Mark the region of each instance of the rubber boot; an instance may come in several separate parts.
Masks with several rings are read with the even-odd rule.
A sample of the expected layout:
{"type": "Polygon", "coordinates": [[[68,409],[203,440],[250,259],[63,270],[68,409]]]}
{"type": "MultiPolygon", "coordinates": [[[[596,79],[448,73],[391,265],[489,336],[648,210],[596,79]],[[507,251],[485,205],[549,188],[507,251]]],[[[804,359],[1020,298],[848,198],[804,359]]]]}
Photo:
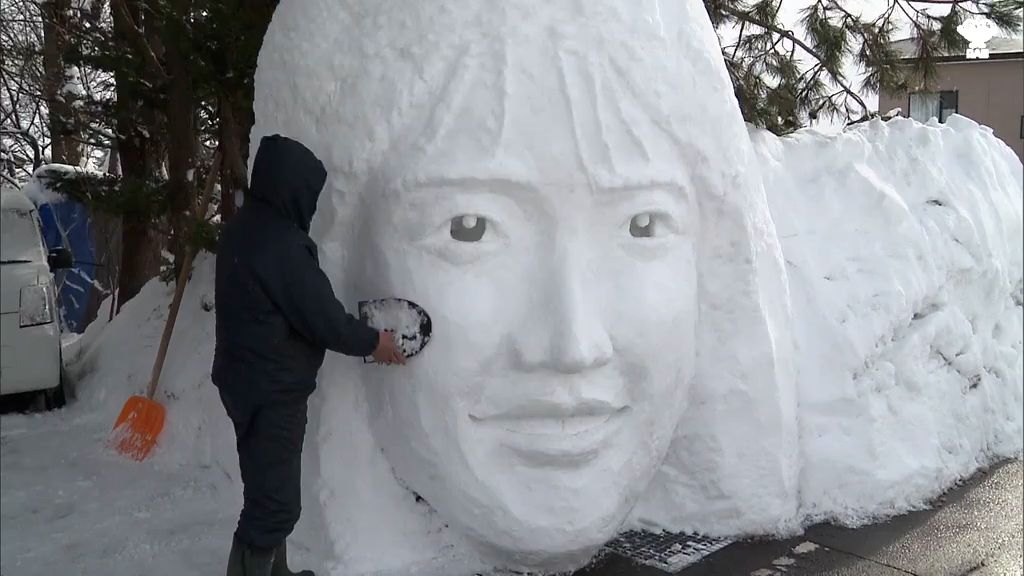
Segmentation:
{"type": "Polygon", "coordinates": [[[274,550],[265,551],[254,549],[240,542],[235,538],[232,543],[226,572],[227,576],[272,576],[272,570],[274,562],[274,550]]]}
{"type": "Polygon", "coordinates": [[[308,570],[304,570],[297,573],[293,572],[288,568],[287,561],[287,550],[286,543],[283,542],[275,551],[271,576],[315,576],[314,572],[308,570]]]}

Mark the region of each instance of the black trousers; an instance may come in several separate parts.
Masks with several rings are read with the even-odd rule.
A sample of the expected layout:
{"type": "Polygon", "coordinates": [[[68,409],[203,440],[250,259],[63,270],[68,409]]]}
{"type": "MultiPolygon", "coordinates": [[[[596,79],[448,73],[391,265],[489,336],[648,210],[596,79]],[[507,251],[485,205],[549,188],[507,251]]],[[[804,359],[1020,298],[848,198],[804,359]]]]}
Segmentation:
{"type": "Polygon", "coordinates": [[[283,543],[293,530],[301,514],[301,456],[307,418],[307,394],[258,402],[253,402],[246,398],[238,398],[221,390],[220,395],[226,410],[234,425],[236,435],[244,501],[235,535],[243,544],[262,549],[272,549],[283,543]]]}

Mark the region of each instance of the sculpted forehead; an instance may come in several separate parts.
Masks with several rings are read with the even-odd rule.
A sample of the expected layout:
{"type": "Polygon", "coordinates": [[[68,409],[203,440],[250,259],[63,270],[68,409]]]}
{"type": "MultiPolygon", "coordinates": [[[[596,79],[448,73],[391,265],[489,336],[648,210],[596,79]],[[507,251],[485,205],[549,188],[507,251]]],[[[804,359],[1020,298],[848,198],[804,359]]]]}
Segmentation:
{"type": "Polygon", "coordinates": [[[257,74],[256,133],[282,132],[309,143],[338,177],[362,180],[376,167],[392,172],[428,161],[431,165],[496,163],[504,171],[542,174],[563,168],[569,160],[579,167],[613,174],[680,166],[677,149],[692,139],[689,133],[671,128],[724,107],[721,102],[709,102],[704,90],[680,80],[693,75],[679,73],[682,68],[708,67],[707,82],[720,83],[724,75],[705,56],[708,39],[680,33],[683,18],[707,18],[699,2],[685,1],[662,5],[656,1],[536,2],[351,2],[304,0],[301,10],[287,2],[278,9],[264,43],[257,74]]]}

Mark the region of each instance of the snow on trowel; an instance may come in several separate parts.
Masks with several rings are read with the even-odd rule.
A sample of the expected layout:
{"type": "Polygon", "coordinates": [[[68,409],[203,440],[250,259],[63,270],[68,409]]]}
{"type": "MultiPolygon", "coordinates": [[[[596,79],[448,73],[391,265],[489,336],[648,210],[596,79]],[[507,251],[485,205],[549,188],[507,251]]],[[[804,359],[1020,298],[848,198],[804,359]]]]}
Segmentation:
{"type": "MultiPolygon", "coordinates": [[[[398,298],[386,298],[358,302],[359,316],[373,328],[393,333],[398,348],[407,359],[417,355],[427,344],[431,338],[432,328],[431,318],[421,306],[409,300],[398,298]]],[[[368,358],[363,362],[371,362],[368,358]]]]}

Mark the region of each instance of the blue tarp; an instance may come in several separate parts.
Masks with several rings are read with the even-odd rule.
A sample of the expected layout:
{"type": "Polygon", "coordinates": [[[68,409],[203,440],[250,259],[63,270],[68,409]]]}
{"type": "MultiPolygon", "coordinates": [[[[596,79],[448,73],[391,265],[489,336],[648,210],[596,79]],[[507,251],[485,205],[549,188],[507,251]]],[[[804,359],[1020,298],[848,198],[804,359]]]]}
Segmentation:
{"type": "Polygon", "coordinates": [[[95,252],[89,212],[83,204],[67,200],[59,203],[47,203],[37,206],[42,225],[44,240],[48,251],[62,247],[71,251],[75,262],[74,268],[62,271],[56,271],[55,275],[59,291],[58,295],[64,331],[80,333],[84,330],[89,319],[87,315],[94,290],[94,281],[96,277],[95,252]]]}

